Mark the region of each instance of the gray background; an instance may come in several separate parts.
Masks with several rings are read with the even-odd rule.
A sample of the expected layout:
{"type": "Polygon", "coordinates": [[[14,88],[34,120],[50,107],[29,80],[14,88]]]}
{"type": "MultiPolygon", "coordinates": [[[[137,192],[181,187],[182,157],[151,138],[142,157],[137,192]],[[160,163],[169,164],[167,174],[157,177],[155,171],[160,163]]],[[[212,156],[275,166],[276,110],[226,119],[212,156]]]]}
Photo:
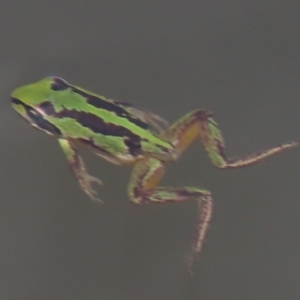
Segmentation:
{"type": "Polygon", "coordinates": [[[73,300],[82,299],[163,300],[190,299],[300,299],[300,228],[299,149],[291,150],[258,165],[240,170],[220,171],[212,167],[200,144],[196,142],[177,163],[169,166],[163,183],[178,186],[205,186],[214,193],[215,211],[205,247],[191,277],[187,273],[183,258],[189,248],[196,217],[196,205],[193,201],[182,204],[138,207],[129,203],[126,192],[130,169],[113,166],[82,149],[82,153],[92,174],[101,178],[105,184],[99,193],[106,205],[98,207],[80,192],[67,167],[66,162],[55,140],[31,128],[11,110],[9,96],[11,89],[49,75],[58,75],[73,83],[107,96],[132,103],[160,114],[171,122],[194,108],[208,108],[213,110],[225,136],[229,155],[238,155],[300,137],[300,84],[300,4],[295,1],[223,1],[100,1],[16,1],[0,0],[0,158],[0,300],[37,299],[73,300]]]}

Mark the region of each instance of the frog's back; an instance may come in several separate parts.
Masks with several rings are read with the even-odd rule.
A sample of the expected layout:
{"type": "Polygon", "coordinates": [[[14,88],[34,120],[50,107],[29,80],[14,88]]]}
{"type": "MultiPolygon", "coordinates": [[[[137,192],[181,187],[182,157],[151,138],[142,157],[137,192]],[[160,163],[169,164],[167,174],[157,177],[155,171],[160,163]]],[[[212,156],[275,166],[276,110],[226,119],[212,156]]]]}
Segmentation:
{"type": "Polygon", "coordinates": [[[163,160],[170,160],[170,155],[174,150],[173,145],[160,137],[154,132],[149,124],[127,109],[116,101],[111,101],[103,97],[75,86],[69,84],[65,81],[59,78],[55,78],[51,88],[55,91],[52,97],[52,101],[45,103],[43,109],[48,115],[47,119],[61,131],[61,135],[65,137],[85,144],[106,158],[111,157],[111,161],[115,159],[123,163],[129,163],[144,156],[152,156],[157,157],[163,160]]]}

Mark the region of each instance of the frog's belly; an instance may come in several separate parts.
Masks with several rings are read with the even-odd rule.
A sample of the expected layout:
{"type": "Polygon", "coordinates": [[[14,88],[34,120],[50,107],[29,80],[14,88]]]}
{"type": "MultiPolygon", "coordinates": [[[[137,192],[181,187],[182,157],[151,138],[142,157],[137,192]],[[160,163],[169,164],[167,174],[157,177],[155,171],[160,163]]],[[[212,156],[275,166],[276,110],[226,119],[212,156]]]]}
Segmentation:
{"type": "Polygon", "coordinates": [[[127,147],[121,144],[120,147],[114,145],[110,148],[100,146],[96,144],[90,139],[77,139],[73,141],[76,143],[83,144],[87,147],[93,152],[97,155],[114,164],[119,165],[129,165],[133,164],[138,160],[145,158],[152,157],[164,162],[172,161],[177,160],[178,156],[175,149],[171,153],[167,152],[163,153],[161,152],[157,153],[153,152],[148,152],[144,151],[140,148],[127,147]]]}

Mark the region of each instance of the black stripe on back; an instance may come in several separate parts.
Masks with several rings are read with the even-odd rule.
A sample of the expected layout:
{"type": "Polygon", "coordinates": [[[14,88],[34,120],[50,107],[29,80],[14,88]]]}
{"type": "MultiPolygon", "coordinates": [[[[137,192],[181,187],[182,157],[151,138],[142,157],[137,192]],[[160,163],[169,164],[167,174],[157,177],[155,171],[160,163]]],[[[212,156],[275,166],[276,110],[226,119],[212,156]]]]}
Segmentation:
{"type": "Polygon", "coordinates": [[[126,128],[110,123],[104,121],[99,117],[90,113],[83,112],[79,112],[75,110],[62,110],[54,115],[55,117],[60,118],[70,118],[75,120],[84,127],[88,128],[93,132],[101,134],[105,136],[115,136],[124,138],[124,142],[128,148],[129,152],[134,155],[141,153],[141,137],[133,133],[126,128]]]}
{"type": "Polygon", "coordinates": [[[61,91],[65,90],[69,88],[75,93],[80,95],[86,98],[87,103],[97,108],[98,108],[110,111],[116,114],[117,116],[122,117],[127,119],[131,122],[144,129],[150,129],[149,125],[133,115],[120,106],[109,101],[107,101],[96,96],[93,96],[79,89],[74,86],[70,85],[64,80],[58,77],[54,77],[53,82],[51,86],[51,89],[57,91],[61,91]]]}

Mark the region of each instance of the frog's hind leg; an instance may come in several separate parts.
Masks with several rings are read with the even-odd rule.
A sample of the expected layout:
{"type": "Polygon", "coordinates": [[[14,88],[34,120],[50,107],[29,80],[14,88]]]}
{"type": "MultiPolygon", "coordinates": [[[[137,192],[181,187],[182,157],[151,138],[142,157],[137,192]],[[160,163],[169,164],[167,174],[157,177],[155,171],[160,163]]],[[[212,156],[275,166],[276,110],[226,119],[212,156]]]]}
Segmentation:
{"type": "Polygon", "coordinates": [[[160,180],[164,172],[164,163],[155,158],[146,158],[146,159],[138,161],[134,166],[128,189],[129,196],[131,201],[136,204],[161,203],[170,203],[181,202],[193,199],[197,200],[198,204],[198,224],[196,229],[191,251],[187,258],[188,267],[190,271],[195,259],[200,252],[202,247],[212,214],[212,198],[211,194],[208,190],[192,187],[172,188],[174,187],[156,187],[160,180]]]}
{"type": "Polygon", "coordinates": [[[223,137],[217,123],[215,121],[211,112],[207,110],[195,110],[184,116],[176,122],[167,130],[162,135],[163,137],[172,140],[174,145],[177,150],[179,155],[199,136],[209,156],[211,161],[216,167],[224,169],[231,168],[238,168],[253,164],[282,151],[294,147],[299,146],[299,142],[293,142],[282,144],[278,146],[256,152],[240,158],[228,158],[225,152],[225,145],[223,137]]]}
{"type": "MultiPolygon", "coordinates": [[[[136,204],[157,203],[168,203],[181,202],[192,199],[196,199],[198,203],[198,223],[193,243],[191,253],[188,258],[189,269],[191,267],[195,259],[201,250],[211,217],[213,205],[211,193],[205,189],[190,187],[175,188],[171,187],[156,187],[164,173],[164,162],[154,158],[146,158],[137,162],[134,166],[128,189],[129,196],[131,201],[136,204]]],[[[295,142],[288,143],[252,154],[241,158],[228,158],[225,153],[225,149],[224,140],[216,122],[213,120],[211,112],[206,110],[196,110],[186,115],[173,124],[172,126],[161,134],[162,137],[172,142],[176,150],[176,156],[180,156],[184,151],[196,138],[200,138],[213,164],[219,168],[236,168],[246,166],[257,162],[286,149],[295,147],[299,144],[295,142]]]]}

